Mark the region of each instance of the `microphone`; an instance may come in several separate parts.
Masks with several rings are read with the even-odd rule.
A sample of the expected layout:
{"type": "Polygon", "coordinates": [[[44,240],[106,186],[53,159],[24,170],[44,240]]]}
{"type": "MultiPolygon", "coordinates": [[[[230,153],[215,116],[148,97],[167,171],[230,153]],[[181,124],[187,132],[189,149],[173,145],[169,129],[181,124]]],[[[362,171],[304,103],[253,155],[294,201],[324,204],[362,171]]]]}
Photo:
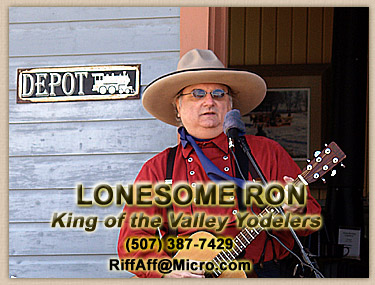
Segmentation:
{"type": "Polygon", "coordinates": [[[230,148],[234,147],[234,140],[238,139],[240,137],[238,136],[243,136],[246,132],[246,128],[244,123],[241,119],[240,111],[236,109],[234,109],[230,111],[225,115],[223,127],[224,133],[228,136],[229,140],[229,146],[230,148]]]}

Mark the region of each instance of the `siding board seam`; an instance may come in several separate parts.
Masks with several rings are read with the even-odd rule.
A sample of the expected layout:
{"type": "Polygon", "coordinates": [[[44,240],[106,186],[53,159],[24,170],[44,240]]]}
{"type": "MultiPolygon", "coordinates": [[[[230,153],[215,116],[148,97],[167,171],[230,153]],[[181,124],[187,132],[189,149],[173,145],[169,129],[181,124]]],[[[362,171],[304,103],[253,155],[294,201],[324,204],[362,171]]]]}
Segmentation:
{"type": "Polygon", "coordinates": [[[289,63],[292,64],[293,62],[293,42],[294,26],[294,12],[293,8],[291,8],[291,12],[290,21],[291,21],[290,26],[290,33],[291,31],[290,40],[290,48],[289,59],[289,63]]]}
{"type": "Polygon", "coordinates": [[[321,37],[322,41],[321,52],[321,63],[324,63],[325,61],[325,49],[326,45],[325,41],[326,29],[326,23],[325,19],[327,11],[326,8],[323,7],[322,16],[322,30],[321,37]]]}
{"type": "Polygon", "coordinates": [[[161,151],[148,151],[146,152],[121,152],[101,153],[73,153],[53,154],[45,154],[25,155],[9,155],[9,158],[20,158],[39,157],[61,157],[68,156],[66,157],[73,156],[90,156],[109,155],[130,155],[149,154],[157,154],[161,151]]]}
{"type": "Polygon", "coordinates": [[[275,13],[275,33],[274,38],[275,42],[274,53],[274,63],[272,64],[276,65],[277,63],[278,49],[278,45],[277,47],[278,43],[277,41],[278,35],[278,28],[277,30],[278,22],[278,8],[276,8],[275,13]]]}
{"type": "MultiPolygon", "coordinates": [[[[10,92],[17,92],[17,89],[15,88],[11,88],[7,90],[10,92]]],[[[148,85],[146,84],[141,84],[140,87],[141,89],[146,87],[148,85]]],[[[34,67],[37,68],[39,67],[34,67]]],[[[88,66],[90,66],[89,64],[88,66]]],[[[117,100],[116,98],[115,100],[117,100]]]]}
{"type": "MultiPolygon", "coordinates": [[[[28,188],[30,189],[24,188],[10,188],[9,191],[40,191],[38,190],[45,191],[54,191],[52,192],[59,191],[64,191],[69,190],[73,191],[77,189],[76,188],[68,187],[67,188],[61,187],[52,188],[54,187],[49,187],[47,188],[28,188]]],[[[86,187],[85,185],[84,189],[87,190],[92,190],[96,187],[86,187]]],[[[126,186],[125,184],[124,186],[126,186]]]]}
{"type": "Polygon", "coordinates": [[[76,20],[68,20],[50,21],[20,22],[10,22],[9,25],[26,25],[41,24],[62,23],[75,23],[96,22],[103,22],[114,21],[143,20],[148,20],[169,19],[178,19],[181,17],[178,15],[174,16],[155,16],[145,17],[123,18],[103,19],[96,19],[76,20]]]}
{"type": "Polygon", "coordinates": [[[173,49],[169,50],[161,50],[143,51],[139,51],[119,52],[93,53],[89,53],[63,54],[55,54],[47,55],[49,54],[41,55],[16,55],[8,56],[9,59],[18,58],[29,58],[50,57],[63,57],[84,56],[93,56],[110,55],[114,55],[135,54],[141,54],[162,53],[170,53],[179,52],[181,51],[176,49],[173,49]]]}
{"type": "Polygon", "coordinates": [[[157,121],[157,119],[153,117],[148,118],[144,117],[146,118],[132,118],[112,119],[95,119],[89,120],[91,119],[85,120],[71,120],[51,121],[24,121],[26,122],[21,121],[9,122],[9,125],[20,125],[37,124],[41,125],[45,124],[49,124],[70,123],[77,123],[106,122],[112,122],[133,121],[144,121],[148,120],[157,121]]]}
{"type": "Polygon", "coordinates": [[[310,16],[309,18],[310,8],[307,8],[306,17],[306,31],[305,31],[306,33],[305,38],[306,36],[306,41],[305,58],[305,64],[308,64],[309,62],[308,58],[309,52],[309,24],[310,16]]]}
{"type": "Polygon", "coordinates": [[[246,39],[247,29],[246,29],[247,27],[246,22],[247,12],[245,7],[243,10],[244,17],[243,22],[244,26],[243,37],[244,46],[243,53],[243,65],[247,64],[246,63],[246,56],[247,52],[246,39]]]}
{"type": "MultiPolygon", "coordinates": [[[[47,191],[63,191],[70,190],[72,191],[77,189],[70,187],[69,188],[59,187],[57,188],[49,187],[47,188],[28,188],[30,189],[24,188],[10,188],[9,191],[40,191],[38,190],[47,191]]],[[[88,190],[92,190],[95,188],[93,187],[85,187],[85,190],[90,189],[88,190]]]]}
{"type": "Polygon", "coordinates": [[[263,35],[262,33],[262,29],[263,23],[262,25],[263,17],[263,9],[265,8],[261,8],[259,12],[260,16],[259,14],[259,45],[258,61],[259,65],[262,65],[262,39],[263,35]]]}

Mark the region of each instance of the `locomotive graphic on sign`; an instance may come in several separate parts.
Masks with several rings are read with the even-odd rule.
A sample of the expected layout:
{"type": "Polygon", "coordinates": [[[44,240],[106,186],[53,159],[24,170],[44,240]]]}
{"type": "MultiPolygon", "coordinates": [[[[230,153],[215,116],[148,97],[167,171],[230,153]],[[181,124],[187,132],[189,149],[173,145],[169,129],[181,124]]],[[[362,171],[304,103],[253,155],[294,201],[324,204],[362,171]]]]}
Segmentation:
{"type": "Polygon", "coordinates": [[[98,92],[103,95],[107,93],[111,94],[115,94],[117,92],[120,94],[130,94],[134,93],[133,87],[129,84],[131,80],[129,76],[125,70],[123,74],[117,75],[113,74],[96,73],[92,73],[94,80],[94,84],[92,90],[98,92]]]}
{"type": "Polygon", "coordinates": [[[111,66],[66,67],[37,68],[29,69],[18,69],[17,99],[17,103],[32,103],[68,101],[105,100],[118,99],[140,99],[140,65],[113,65],[111,66]]]}

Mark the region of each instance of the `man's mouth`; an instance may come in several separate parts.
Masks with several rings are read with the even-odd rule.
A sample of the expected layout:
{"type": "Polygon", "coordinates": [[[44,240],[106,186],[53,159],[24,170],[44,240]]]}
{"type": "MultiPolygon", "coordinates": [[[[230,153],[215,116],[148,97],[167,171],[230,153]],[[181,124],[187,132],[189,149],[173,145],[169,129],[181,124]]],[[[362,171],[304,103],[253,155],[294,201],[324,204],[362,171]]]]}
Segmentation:
{"type": "Polygon", "coordinates": [[[209,112],[205,112],[200,115],[209,115],[207,116],[212,115],[216,115],[216,113],[212,111],[207,111],[209,112]]]}

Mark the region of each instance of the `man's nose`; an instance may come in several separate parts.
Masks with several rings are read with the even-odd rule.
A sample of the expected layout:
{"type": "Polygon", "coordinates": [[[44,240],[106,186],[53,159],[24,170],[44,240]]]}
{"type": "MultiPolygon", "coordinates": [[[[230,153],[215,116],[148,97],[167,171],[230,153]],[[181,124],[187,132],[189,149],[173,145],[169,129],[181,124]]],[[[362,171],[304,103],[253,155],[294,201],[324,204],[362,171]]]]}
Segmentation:
{"type": "Polygon", "coordinates": [[[215,99],[213,98],[211,93],[207,93],[205,97],[201,100],[205,101],[202,103],[205,105],[214,105],[215,99]]]}

